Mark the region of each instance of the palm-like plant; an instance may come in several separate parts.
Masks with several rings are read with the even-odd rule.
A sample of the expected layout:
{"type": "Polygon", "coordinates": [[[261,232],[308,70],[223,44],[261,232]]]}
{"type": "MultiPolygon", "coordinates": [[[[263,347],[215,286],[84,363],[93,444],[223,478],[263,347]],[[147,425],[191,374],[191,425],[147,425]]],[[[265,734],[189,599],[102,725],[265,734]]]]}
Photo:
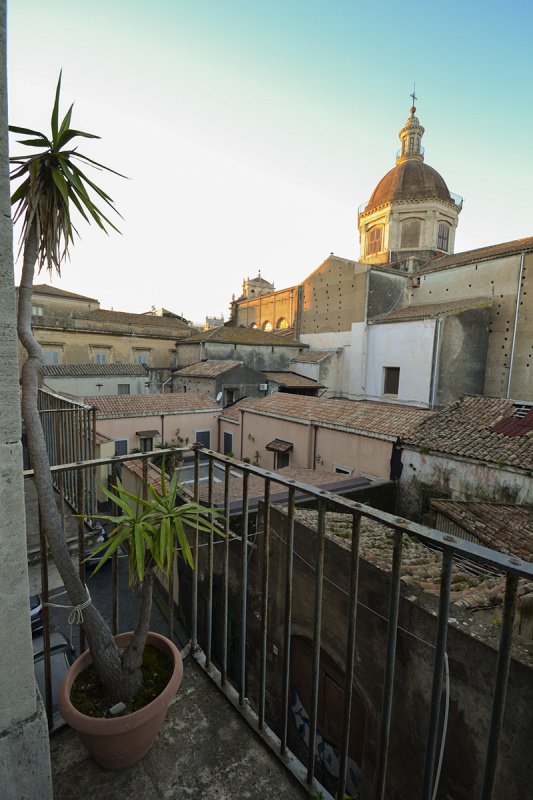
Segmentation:
{"type": "MultiPolygon", "coordinates": [[[[22,408],[28,443],[34,473],[42,526],[55,562],[73,606],[84,605],[87,600],[87,592],[69,555],[62,532],[62,524],[55,500],[48,456],[38,410],[38,390],[42,361],[42,351],[31,330],[31,300],[36,266],[60,273],[76,231],[71,218],[72,205],[88,223],[93,221],[105,231],[116,227],[95,204],[101,201],[116,213],[112,199],[83,173],[80,164],[114,172],[80,153],[72,143],[77,137],[100,138],[71,128],[72,105],[59,125],[60,75],[56,91],[51,121],[51,138],[32,129],[9,126],[12,132],[29,137],[18,141],[33,149],[31,153],[9,159],[14,166],[11,177],[21,181],[11,198],[15,208],[14,220],[22,220],[21,249],[23,253],[23,266],[19,289],[17,322],[19,339],[28,354],[22,369],[22,408]]],[[[117,649],[111,631],[92,603],[83,610],[83,624],[96,669],[111,699],[115,702],[133,694],[141,683],[140,666],[144,644],[139,648],[146,617],[146,605],[151,603],[152,568],[146,570],[150,591],[144,591],[139,634],[131,639],[137,646],[122,654],[117,649]]]]}

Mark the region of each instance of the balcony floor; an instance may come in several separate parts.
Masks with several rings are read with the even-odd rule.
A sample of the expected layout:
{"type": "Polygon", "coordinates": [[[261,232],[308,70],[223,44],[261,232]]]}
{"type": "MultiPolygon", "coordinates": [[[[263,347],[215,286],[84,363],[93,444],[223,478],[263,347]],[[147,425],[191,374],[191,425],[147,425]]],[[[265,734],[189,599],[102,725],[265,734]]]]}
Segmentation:
{"type": "Polygon", "coordinates": [[[208,800],[235,800],[260,797],[264,800],[278,800],[307,797],[306,793],[251,729],[193,660],[187,657],[182,686],[170,708],[166,720],[152,749],[139,764],[125,771],[116,773],[102,769],[89,758],[74,732],[66,727],[51,738],[51,753],[54,790],[54,800],[70,800],[74,795],[81,800],[122,800],[128,797],[146,800],[180,800],[186,798],[208,800]]]}

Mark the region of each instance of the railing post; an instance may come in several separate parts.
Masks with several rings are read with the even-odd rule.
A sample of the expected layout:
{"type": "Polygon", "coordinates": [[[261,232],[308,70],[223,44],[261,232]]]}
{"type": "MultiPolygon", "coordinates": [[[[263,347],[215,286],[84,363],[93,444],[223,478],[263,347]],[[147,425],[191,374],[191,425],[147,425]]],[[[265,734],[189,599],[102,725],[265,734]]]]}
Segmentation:
{"type": "Polygon", "coordinates": [[[222,656],[221,685],[225,686],[227,679],[227,651],[228,629],[229,601],[229,544],[230,522],[230,485],[231,465],[226,462],[225,467],[224,498],[224,531],[225,535],[224,546],[223,589],[223,609],[222,632],[222,656]]]}
{"type": "MultiPolygon", "coordinates": [[[[194,568],[192,578],[192,627],[191,644],[193,652],[198,648],[198,584],[199,562],[199,532],[197,527],[194,527],[194,534],[193,548],[194,568]]],[[[194,502],[199,503],[200,455],[198,448],[194,449],[194,502]]]]}
{"type": "Polygon", "coordinates": [[[262,557],[262,577],[261,600],[261,643],[260,666],[260,688],[258,722],[258,727],[263,730],[265,723],[265,708],[267,657],[268,617],[269,581],[270,546],[270,523],[271,509],[270,505],[271,487],[270,479],[266,479],[264,493],[264,523],[262,557]]]}
{"type": "Polygon", "coordinates": [[[342,731],[341,756],[337,794],[339,798],[344,798],[346,787],[346,783],[351,716],[351,710],[353,690],[353,676],[355,660],[355,644],[357,609],[360,540],[361,518],[360,514],[354,514],[352,521],[352,531],[350,561],[350,576],[348,617],[346,649],[342,731]]]}
{"type": "Polygon", "coordinates": [[[402,529],[395,528],[394,533],[394,538],[387,632],[387,645],[381,718],[380,741],[378,759],[376,800],[385,800],[385,789],[389,743],[394,682],[400,591],[400,573],[403,539],[402,529]]]}
{"type": "MultiPolygon", "coordinates": [[[[85,565],[84,561],[85,555],[85,524],[83,516],[79,516],[77,520],[78,546],[78,562],[79,576],[82,583],[85,584],[85,565]]],[[[78,468],[76,477],[77,479],[77,489],[76,494],[77,503],[76,510],[78,515],[82,515],[85,513],[84,508],[85,503],[84,498],[84,470],[78,468]]],[[[85,649],[85,633],[82,625],[79,625],[79,641],[80,653],[83,653],[85,649]]]]}
{"type": "Polygon", "coordinates": [[[427,741],[422,796],[423,800],[432,800],[435,760],[438,734],[439,711],[441,699],[441,691],[447,634],[453,555],[452,549],[446,548],[443,554],[437,630],[435,646],[435,657],[430,709],[430,716],[427,741]]]}
{"type": "Polygon", "coordinates": [[[323,576],[325,541],[325,503],[321,498],[318,505],[317,539],[316,543],[315,584],[314,623],[312,669],[312,690],[308,754],[307,783],[310,788],[313,784],[315,761],[316,730],[318,715],[318,699],[320,660],[322,612],[323,576]]]}
{"type": "Polygon", "coordinates": [[[481,800],[490,800],[492,796],[497,766],[499,749],[499,743],[502,727],[510,663],[513,626],[516,604],[519,578],[512,574],[508,574],[506,584],[500,641],[498,652],[489,735],[488,739],[483,782],[481,794],[481,800]]]}
{"type": "Polygon", "coordinates": [[[239,698],[239,705],[244,705],[246,690],[246,663],[247,641],[247,606],[248,584],[248,544],[249,492],[249,473],[244,470],[243,479],[242,534],[241,561],[241,640],[239,698]]]}
{"type": "Polygon", "coordinates": [[[284,757],[287,752],[288,721],[289,703],[290,673],[291,647],[291,636],[293,584],[294,544],[295,522],[295,488],[290,485],[288,497],[288,510],[287,527],[288,533],[286,547],[285,603],[284,624],[283,680],[282,695],[282,730],[280,746],[280,752],[284,757]]]}

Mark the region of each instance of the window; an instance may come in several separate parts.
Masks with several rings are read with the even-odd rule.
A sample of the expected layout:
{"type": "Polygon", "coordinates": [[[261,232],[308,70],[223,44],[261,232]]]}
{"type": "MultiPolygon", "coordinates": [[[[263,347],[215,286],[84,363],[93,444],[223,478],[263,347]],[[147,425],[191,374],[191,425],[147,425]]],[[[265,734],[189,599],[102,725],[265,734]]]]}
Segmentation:
{"type": "Polygon", "coordinates": [[[31,310],[32,317],[33,316],[43,316],[43,307],[41,306],[32,305],[31,310]]]}
{"type": "Polygon", "coordinates": [[[149,357],[149,353],[146,351],[138,351],[135,355],[135,363],[138,364],[148,365],[149,357]]]}
{"type": "Polygon", "coordinates": [[[148,452],[153,450],[153,437],[140,437],[140,448],[142,452],[148,452]]]}
{"type": "Polygon", "coordinates": [[[383,393],[386,395],[398,395],[399,386],[400,368],[398,367],[384,367],[384,384],[383,393]]]}
{"type": "Polygon", "coordinates": [[[290,458],[290,451],[282,452],[277,451],[275,455],[275,469],[280,469],[289,466],[290,458]]]}
{"type": "Polygon", "coordinates": [[[126,455],[128,451],[128,439],[122,439],[120,440],[115,440],[115,455],[117,456],[122,455],[126,455]]]}
{"type": "Polygon", "coordinates": [[[288,320],[285,318],[280,318],[277,323],[276,325],[276,329],[280,330],[287,329],[289,326],[288,320]]]}
{"type": "Polygon", "coordinates": [[[224,388],[224,405],[229,405],[234,403],[237,398],[237,390],[232,388],[224,388]]]}
{"type": "Polygon", "coordinates": [[[265,331],[272,331],[272,329],[273,327],[271,322],[269,321],[265,321],[262,326],[262,329],[265,331]]]}
{"type": "Polygon", "coordinates": [[[375,226],[369,230],[368,234],[367,243],[367,254],[379,253],[382,249],[383,226],[375,226]]]}
{"type": "Polygon", "coordinates": [[[130,393],[130,384],[118,384],[118,394],[121,395],[129,395],[130,393]]]}
{"type": "Polygon", "coordinates": [[[343,474],[347,474],[348,475],[352,474],[353,470],[352,468],[342,466],[334,465],[334,469],[335,473],[343,474]]]}
{"type": "Polygon", "coordinates": [[[449,244],[449,234],[450,228],[448,224],[444,223],[439,223],[437,249],[448,252],[449,244]]]}
{"type": "Polygon", "coordinates": [[[224,432],[223,437],[223,451],[224,455],[233,452],[233,434],[228,432],[224,432]]]}
{"type": "Polygon", "coordinates": [[[99,350],[94,352],[94,364],[108,364],[108,352],[105,350],[99,350]]]}
{"type": "Polygon", "coordinates": [[[58,348],[45,347],[43,350],[43,361],[45,365],[59,365],[61,361],[61,350],[58,348]]]}

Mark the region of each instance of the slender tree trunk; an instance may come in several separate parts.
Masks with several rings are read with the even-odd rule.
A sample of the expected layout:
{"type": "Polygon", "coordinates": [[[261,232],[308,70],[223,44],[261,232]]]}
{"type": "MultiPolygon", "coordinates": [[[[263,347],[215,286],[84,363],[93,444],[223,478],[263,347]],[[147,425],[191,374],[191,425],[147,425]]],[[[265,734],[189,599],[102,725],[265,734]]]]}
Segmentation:
{"type": "MultiPolygon", "coordinates": [[[[63,534],[60,515],[57,508],[46,445],[38,411],[38,396],[39,380],[42,368],[42,351],[31,330],[31,305],[34,273],[37,257],[38,239],[36,225],[34,221],[29,230],[24,249],[23,267],[19,292],[17,322],[19,339],[26,351],[28,356],[22,370],[22,409],[43,527],[55,563],[73,605],[83,604],[87,598],[87,593],[70,556],[63,534]]],[[[135,660],[132,655],[128,660],[128,670],[124,669],[122,658],[109,628],[93,604],[83,610],[83,625],[98,675],[106,687],[113,702],[125,699],[141,686],[140,670],[135,668],[135,660]]],[[[146,621],[146,631],[150,622],[146,621]]]]}

